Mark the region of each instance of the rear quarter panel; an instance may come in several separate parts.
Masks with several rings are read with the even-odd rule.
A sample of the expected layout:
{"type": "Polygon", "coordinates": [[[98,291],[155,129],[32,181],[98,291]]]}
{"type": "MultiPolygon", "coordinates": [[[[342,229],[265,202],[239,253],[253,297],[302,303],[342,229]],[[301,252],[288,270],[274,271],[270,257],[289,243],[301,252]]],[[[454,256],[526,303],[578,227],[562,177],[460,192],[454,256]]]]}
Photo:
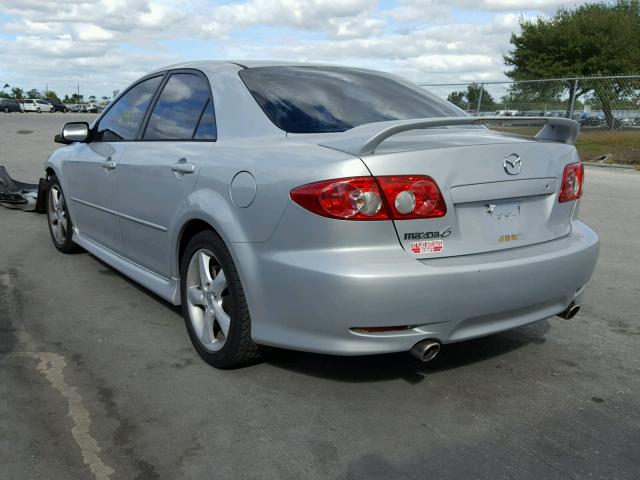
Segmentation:
{"type": "MultiPolygon", "coordinates": [[[[172,231],[174,245],[178,245],[183,228],[188,222],[196,219],[206,222],[215,228],[233,253],[233,243],[263,243],[270,239],[287,207],[293,204],[289,195],[293,188],[309,183],[325,179],[353,176],[361,176],[370,174],[360,159],[352,155],[312,145],[287,142],[284,137],[279,139],[269,138],[256,138],[240,141],[220,141],[212,145],[210,157],[200,161],[200,173],[195,189],[187,199],[175,226],[172,231]],[[247,207],[242,208],[235,205],[230,193],[231,181],[240,172],[249,172],[256,181],[255,200],[247,207]]],[[[173,262],[176,274],[178,270],[177,248],[173,262]]],[[[292,230],[291,235],[297,234],[292,230]]]]}

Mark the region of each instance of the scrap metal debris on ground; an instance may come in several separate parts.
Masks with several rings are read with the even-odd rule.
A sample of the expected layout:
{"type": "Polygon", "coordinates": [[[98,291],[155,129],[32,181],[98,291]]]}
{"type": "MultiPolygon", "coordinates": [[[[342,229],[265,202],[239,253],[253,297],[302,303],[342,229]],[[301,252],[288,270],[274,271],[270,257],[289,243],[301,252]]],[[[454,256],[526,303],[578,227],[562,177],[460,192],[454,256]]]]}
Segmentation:
{"type": "Polygon", "coordinates": [[[46,180],[40,179],[39,184],[33,184],[16,181],[10,177],[4,166],[0,166],[0,205],[13,209],[18,209],[26,211],[35,211],[43,214],[45,210],[46,186],[46,180]]]}

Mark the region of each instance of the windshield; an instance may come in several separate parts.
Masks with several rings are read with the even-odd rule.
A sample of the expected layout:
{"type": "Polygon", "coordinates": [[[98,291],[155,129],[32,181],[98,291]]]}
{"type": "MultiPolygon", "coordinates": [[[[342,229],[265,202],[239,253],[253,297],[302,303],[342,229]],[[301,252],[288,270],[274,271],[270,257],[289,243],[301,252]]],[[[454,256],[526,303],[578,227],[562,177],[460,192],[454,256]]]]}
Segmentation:
{"type": "Polygon", "coordinates": [[[384,74],[349,68],[335,67],[280,66],[251,68],[240,71],[239,75],[268,118],[281,129],[291,133],[319,133],[344,131],[363,124],[391,120],[460,116],[466,115],[453,105],[430,94],[418,86],[384,74]]]}

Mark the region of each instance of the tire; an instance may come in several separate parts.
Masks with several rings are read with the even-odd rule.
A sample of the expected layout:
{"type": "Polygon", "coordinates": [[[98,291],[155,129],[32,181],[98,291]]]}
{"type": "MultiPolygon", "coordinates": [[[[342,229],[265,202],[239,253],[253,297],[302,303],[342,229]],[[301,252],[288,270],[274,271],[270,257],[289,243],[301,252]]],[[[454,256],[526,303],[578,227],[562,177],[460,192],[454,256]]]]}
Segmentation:
{"type": "Polygon", "coordinates": [[[181,259],[180,266],[180,283],[183,317],[192,344],[202,359],[214,367],[222,369],[236,368],[258,361],[262,355],[261,348],[251,340],[251,321],[247,303],[235,264],[224,242],[212,231],[204,231],[195,235],[189,242],[181,259]],[[224,332],[225,323],[227,331],[226,336],[224,332]]]}
{"type": "Polygon", "coordinates": [[[10,113],[9,108],[7,107],[5,107],[4,110],[5,113],[10,113]]]}
{"type": "Polygon", "coordinates": [[[39,107],[36,109],[37,113],[41,113],[41,109],[39,107]]]}
{"type": "Polygon", "coordinates": [[[51,238],[56,249],[65,254],[75,253],[82,250],[72,239],[73,224],[69,214],[64,195],[58,179],[54,174],[49,179],[49,187],[47,191],[47,200],[46,205],[47,217],[47,221],[51,238]]]}

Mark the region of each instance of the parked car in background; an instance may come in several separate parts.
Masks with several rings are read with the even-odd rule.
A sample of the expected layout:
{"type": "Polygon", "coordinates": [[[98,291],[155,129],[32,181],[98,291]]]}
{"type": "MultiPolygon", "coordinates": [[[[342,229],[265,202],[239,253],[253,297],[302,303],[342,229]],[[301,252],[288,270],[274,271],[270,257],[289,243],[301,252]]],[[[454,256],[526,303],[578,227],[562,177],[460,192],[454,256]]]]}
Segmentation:
{"type": "Polygon", "coordinates": [[[47,99],[46,101],[51,105],[54,107],[54,111],[66,113],[67,111],[67,107],[58,99],[47,99]]]}
{"type": "Polygon", "coordinates": [[[597,115],[594,115],[590,116],[586,116],[580,120],[581,126],[586,127],[601,127],[606,126],[606,123],[604,118],[597,115]]]}
{"type": "Polygon", "coordinates": [[[35,112],[39,113],[46,112],[54,112],[54,107],[49,103],[45,100],[41,99],[26,99],[22,101],[24,108],[24,112],[35,112]]]}
{"type": "Polygon", "coordinates": [[[0,111],[7,113],[14,112],[23,112],[20,103],[15,99],[6,99],[2,98],[4,99],[0,99],[0,111]]]}
{"type": "Polygon", "coordinates": [[[81,112],[86,111],[86,107],[83,105],[75,104],[77,105],[72,105],[69,109],[69,111],[73,113],[77,113],[81,112]]]}
{"type": "Polygon", "coordinates": [[[571,319],[578,311],[583,292],[596,266],[599,237],[578,218],[584,173],[575,144],[580,125],[571,119],[533,118],[544,125],[535,138],[516,137],[474,125],[484,122],[532,122],[532,118],[475,117],[396,76],[353,68],[271,63],[196,62],[158,70],[133,83],[91,126],[85,122],[67,123],[55,141],[66,144],[47,160],[48,223],[54,247],[67,254],[81,247],[175,305],[182,304],[188,334],[201,357],[216,367],[231,368],[256,359],[264,345],[331,354],[355,355],[410,351],[423,362],[434,358],[442,344],[467,340],[521,326],[556,315],[571,319]]]}

